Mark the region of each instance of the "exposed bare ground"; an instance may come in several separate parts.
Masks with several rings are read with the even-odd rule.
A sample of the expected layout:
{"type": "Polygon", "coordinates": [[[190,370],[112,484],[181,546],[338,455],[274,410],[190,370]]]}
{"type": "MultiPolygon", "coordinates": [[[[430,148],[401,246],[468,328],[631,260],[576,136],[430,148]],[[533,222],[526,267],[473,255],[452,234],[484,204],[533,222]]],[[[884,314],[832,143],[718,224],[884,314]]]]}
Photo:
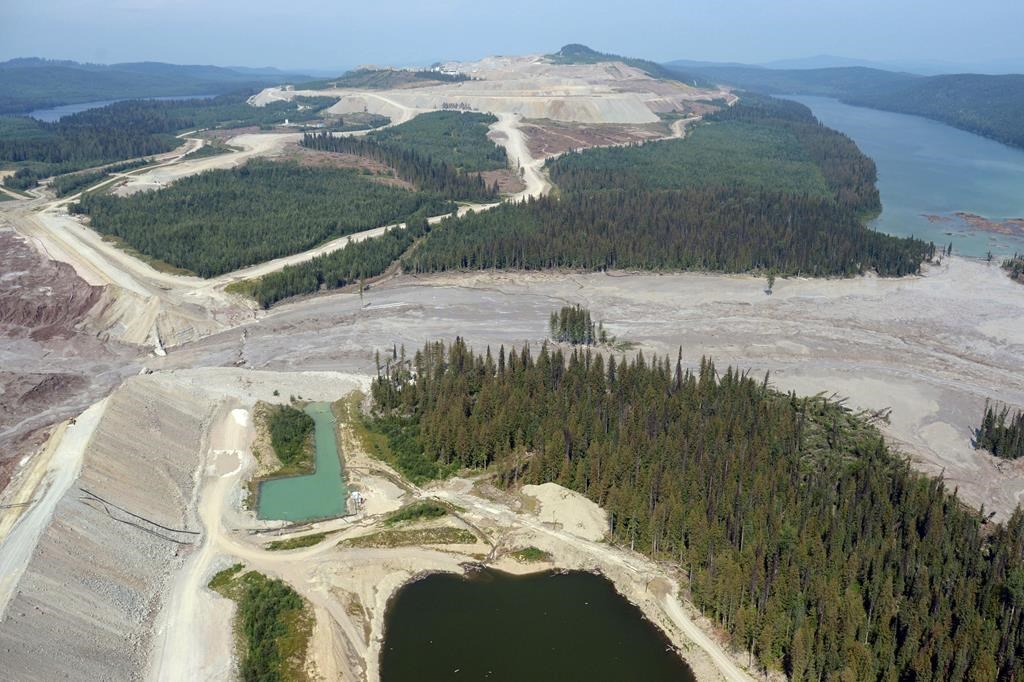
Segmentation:
{"type": "Polygon", "coordinates": [[[568,123],[549,120],[525,120],[521,127],[526,138],[531,153],[535,158],[556,155],[572,150],[578,150],[598,146],[615,146],[664,138],[669,132],[666,124],[658,123],[641,125],[609,124],[590,124],[568,123]]]}

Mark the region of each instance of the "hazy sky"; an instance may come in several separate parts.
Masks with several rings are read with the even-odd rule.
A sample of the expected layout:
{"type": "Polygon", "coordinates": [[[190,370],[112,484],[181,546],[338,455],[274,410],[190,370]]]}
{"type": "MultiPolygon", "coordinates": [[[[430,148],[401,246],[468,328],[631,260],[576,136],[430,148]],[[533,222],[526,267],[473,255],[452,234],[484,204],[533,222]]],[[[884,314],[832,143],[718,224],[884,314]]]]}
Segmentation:
{"type": "Polygon", "coordinates": [[[939,61],[963,64],[1010,60],[1024,63],[1024,43],[1019,35],[1024,22],[1024,0],[698,0],[386,0],[381,2],[334,0],[0,0],[0,57],[37,56],[99,62],[154,60],[183,63],[329,69],[367,63],[406,65],[425,64],[435,60],[475,58],[489,54],[517,54],[551,51],[568,42],[581,42],[602,50],[665,61],[678,58],[756,63],[823,53],[883,61],[939,61]]]}

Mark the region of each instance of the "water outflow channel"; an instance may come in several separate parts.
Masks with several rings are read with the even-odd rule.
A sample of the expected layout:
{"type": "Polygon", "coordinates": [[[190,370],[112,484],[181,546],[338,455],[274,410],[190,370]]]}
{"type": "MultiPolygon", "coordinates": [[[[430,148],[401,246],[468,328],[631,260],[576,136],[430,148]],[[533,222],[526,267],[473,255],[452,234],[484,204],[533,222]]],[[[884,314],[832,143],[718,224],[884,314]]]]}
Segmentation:
{"type": "Polygon", "coordinates": [[[293,521],[297,522],[339,516],[345,513],[347,492],[343,477],[335,426],[336,422],[329,403],[312,403],[303,410],[314,419],[315,425],[316,470],[314,474],[268,480],[261,483],[258,502],[258,515],[259,519],[293,521]]]}
{"type": "Polygon", "coordinates": [[[485,569],[468,577],[437,573],[404,587],[392,600],[387,612],[381,660],[381,682],[420,682],[424,680],[549,681],[623,682],[632,680],[694,682],[696,677],[672,647],[664,634],[642,616],[642,611],[621,597],[607,579],[586,572],[544,573],[519,577],[485,569]]]}

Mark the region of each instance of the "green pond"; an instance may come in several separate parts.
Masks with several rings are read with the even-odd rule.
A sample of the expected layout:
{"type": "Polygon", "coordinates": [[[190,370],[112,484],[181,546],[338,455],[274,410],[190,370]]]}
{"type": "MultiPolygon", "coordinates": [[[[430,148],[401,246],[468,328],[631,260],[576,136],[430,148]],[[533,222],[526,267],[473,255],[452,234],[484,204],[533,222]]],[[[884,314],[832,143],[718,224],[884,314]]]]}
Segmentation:
{"type": "Polygon", "coordinates": [[[336,435],[335,420],[329,403],[312,403],[303,410],[315,420],[316,469],[315,474],[275,479],[262,482],[259,489],[258,508],[258,518],[268,520],[305,521],[339,516],[345,513],[347,492],[344,482],[336,435]]]}
{"type": "Polygon", "coordinates": [[[435,574],[408,585],[398,592],[387,609],[380,673],[382,682],[419,682],[429,680],[546,681],[629,682],[694,681],[693,673],[671,646],[665,635],[643,616],[641,611],[618,594],[606,578],[585,572],[545,573],[519,577],[486,569],[465,577],[448,574],[435,574]]]}

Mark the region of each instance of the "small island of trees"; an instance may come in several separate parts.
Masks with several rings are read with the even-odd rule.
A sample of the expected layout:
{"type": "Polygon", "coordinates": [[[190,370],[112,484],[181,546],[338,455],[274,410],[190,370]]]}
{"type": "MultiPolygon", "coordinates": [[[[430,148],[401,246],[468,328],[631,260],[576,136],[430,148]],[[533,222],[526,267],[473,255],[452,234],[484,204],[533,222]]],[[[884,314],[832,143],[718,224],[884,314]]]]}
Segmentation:
{"type": "Polygon", "coordinates": [[[552,311],[549,321],[550,335],[553,340],[574,345],[591,345],[608,343],[608,336],[601,322],[595,325],[589,310],[577,304],[572,306],[563,306],[558,312],[552,311]]]}

